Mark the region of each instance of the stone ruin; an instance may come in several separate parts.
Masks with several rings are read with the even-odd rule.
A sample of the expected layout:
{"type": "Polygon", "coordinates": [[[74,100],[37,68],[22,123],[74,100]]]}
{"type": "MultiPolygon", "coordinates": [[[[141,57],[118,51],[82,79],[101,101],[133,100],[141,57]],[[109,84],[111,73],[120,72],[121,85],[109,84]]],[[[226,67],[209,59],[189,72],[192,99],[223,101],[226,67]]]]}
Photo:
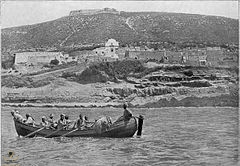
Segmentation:
{"type": "Polygon", "coordinates": [[[104,8],[102,9],[89,9],[79,10],[75,10],[70,12],[69,16],[84,15],[92,15],[104,13],[119,14],[120,14],[120,12],[113,8],[104,8]]]}

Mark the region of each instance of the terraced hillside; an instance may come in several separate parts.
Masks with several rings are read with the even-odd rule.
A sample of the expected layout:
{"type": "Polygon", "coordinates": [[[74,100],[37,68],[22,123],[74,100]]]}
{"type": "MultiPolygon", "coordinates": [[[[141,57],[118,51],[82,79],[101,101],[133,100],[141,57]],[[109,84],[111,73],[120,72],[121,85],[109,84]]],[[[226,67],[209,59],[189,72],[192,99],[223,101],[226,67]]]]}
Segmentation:
{"type": "Polygon", "coordinates": [[[22,26],[21,27],[7,28],[2,30],[2,51],[3,53],[15,50],[20,50],[36,48],[50,49],[48,48],[60,49],[66,47],[71,47],[92,44],[97,44],[104,43],[109,38],[113,38],[117,40],[122,44],[132,44],[136,42],[153,41],[176,43],[192,42],[201,43],[214,43],[218,45],[225,44],[238,44],[238,20],[222,17],[199,15],[173,13],[151,12],[122,12],[118,15],[109,13],[92,15],[83,15],[67,16],[51,21],[38,24],[22,26]]]}

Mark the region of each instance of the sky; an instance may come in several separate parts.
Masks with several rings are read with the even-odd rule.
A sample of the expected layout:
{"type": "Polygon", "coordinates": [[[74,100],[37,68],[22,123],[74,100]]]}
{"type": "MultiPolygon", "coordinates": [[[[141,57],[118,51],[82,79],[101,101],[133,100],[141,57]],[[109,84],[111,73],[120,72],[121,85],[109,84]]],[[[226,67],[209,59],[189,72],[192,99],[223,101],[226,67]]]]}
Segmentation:
{"type": "Polygon", "coordinates": [[[1,1],[1,28],[13,27],[17,26],[34,24],[52,20],[68,15],[71,10],[90,9],[99,9],[107,7],[116,9],[119,11],[151,11],[164,12],[187,13],[209,15],[222,16],[231,18],[238,19],[238,1],[1,1]]]}

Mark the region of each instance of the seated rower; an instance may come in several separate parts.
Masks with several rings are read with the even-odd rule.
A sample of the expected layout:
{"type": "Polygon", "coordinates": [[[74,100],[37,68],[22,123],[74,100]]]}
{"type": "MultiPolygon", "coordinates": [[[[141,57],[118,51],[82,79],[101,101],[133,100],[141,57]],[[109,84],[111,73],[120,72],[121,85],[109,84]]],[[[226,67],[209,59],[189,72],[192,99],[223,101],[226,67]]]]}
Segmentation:
{"type": "Polygon", "coordinates": [[[55,129],[57,128],[57,123],[55,120],[54,122],[53,115],[54,114],[50,114],[49,117],[48,121],[49,125],[50,128],[55,129]]]}
{"type": "Polygon", "coordinates": [[[49,125],[45,116],[44,117],[43,115],[42,120],[40,124],[41,127],[49,127],[49,125]]]}
{"type": "Polygon", "coordinates": [[[57,129],[64,129],[66,127],[66,123],[65,116],[64,114],[61,114],[60,117],[59,121],[58,119],[57,129]]]}
{"type": "Polygon", "coordinates": [[[17,110],[12,110],[14,111],[11,111],[12,116],[17,120],[20,122],[23,122],[24,119],[17,110]]]}
{"type": "Polygon", "coordinates": [[[75,123],[73,128],[77,128],[80,129],[85,128],[86,124],[85,119],[84,120],[81,114],[79,115],[79,119],[77,119],[77,121],[75,123]]]}
{"type": "Polygon", "coordinates": [[[65,116],[66,122],[66,129],[68,130],[73,128],[72,123],[73,123],[72,119],[71,121],[67,115],[65,116]]]}
{"type": "Polygon", "coordinates": [[[88,128],[89,125],[87,125],[91,123],[92,125],[92,123],[88,121],[88,117],[84,116],[83,115],[82,121],[83,119],[82,125],[82,129],[88,128]]]}
{"type": "Polygon", "coordinates": [[[33,125],[34,127],[35,123],[35,122],[33,118],[30,114],[27,113],[26,116],[26,120],[22,121],[26,124],[33,125]]]}
{"type": "Polygon", "coordinates": [[[87,126],[87,128],[92,126],[94,123],[95,122],[91,122],[89,121],[87,116],[84,116],[83,119],[83,126],[84,124],[86,128],[87,126]]]}

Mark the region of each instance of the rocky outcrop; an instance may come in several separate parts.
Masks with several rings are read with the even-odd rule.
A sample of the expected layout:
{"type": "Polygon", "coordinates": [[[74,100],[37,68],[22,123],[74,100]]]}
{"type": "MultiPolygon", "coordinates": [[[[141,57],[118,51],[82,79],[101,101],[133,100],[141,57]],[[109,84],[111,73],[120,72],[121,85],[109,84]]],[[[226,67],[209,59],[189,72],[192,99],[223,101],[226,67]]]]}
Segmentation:
{"type": "Polygon", "coordinates": [[[176,87],[178,88],[162,86],[163,87],[147,87],[142,89],[136,88],[127,88],[129,87],[123,88],[106,88],[107,91],[120,97],[126,97],[126,98],[130,96],[147,97],[148,96],[157,96],[170,94],[185,95],[197,95],[206,94],[223,93],[227,93],[229,92],[228,87],[227,87],[223,85],[221,86],[217,85],[219,86],[207,87],[190,88],[182,87],[176,87]]]}

